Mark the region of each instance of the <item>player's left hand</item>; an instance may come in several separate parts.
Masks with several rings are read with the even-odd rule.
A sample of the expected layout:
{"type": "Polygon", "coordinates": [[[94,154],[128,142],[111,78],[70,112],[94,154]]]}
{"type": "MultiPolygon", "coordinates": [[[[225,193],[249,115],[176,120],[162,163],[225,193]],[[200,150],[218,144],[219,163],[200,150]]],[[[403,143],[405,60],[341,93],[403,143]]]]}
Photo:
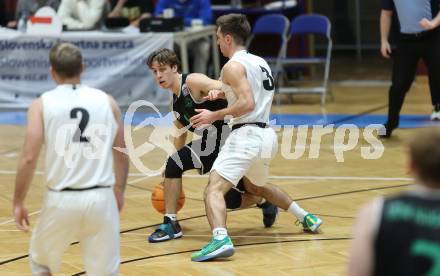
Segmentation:
{"type": "Polygon", "coordinates": [[[195,115],[189,119],[191,123],[194,128],[202,127],[206,125],[213,124],[211,123],[215,121],[215,116],[214,112],[211,111],[206,109],[196,109],[194,110],[200,114],[195,115]]]}
{"type": "Polygon", "coordinates": [[[431,30],[435,28],[436,27],[435,23],[431,20],[429,20],[425,18],[423,18],[423,19],[419,21],[420,26],[421,26],[425,29],[427,30],[431,30]]]}
{"type": "Polygon", "coordinates": [[[20,204],[15,204],[14,207],[14,214],[16,225],[17,228],[22,231],[27,232],[29,231],[29,224],[30,226],[28,215],[28,211],[21,202],[20,204]]]}
{"type": "Polygon", "coordinates": [[[224,91],[220,90],[218,90],[214,89],[209,91],[207,96],[206,96],[201,99],[206,100],[213,101],[219,99],[226,99],[224,91]]]}

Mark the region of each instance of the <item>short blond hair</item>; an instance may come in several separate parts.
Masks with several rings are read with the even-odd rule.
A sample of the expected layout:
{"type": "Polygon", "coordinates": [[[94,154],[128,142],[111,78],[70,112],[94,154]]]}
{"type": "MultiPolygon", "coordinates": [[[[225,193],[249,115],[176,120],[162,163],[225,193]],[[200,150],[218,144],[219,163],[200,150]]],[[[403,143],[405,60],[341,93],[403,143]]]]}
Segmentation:
{"type": "Polygon", "coordinates": [[[177,66],[177,70],[180,74],[181,72],[181,64],[179,59],[174,51],[170,49],[166,48],[160,48],[152,53],[148,56],[146,61],[147,65],[151,70],[152,66],[152,65],[155,61],[161,65],[169,65],[170,67],[177,66]]]}
{"type": "Polygon", "coordinates": [[[72,43],[65,42],[61,42],[54,45],[50,51],[49,57],[51,66],[56,73],[61,77],[66,78],[70,78],[75,77],[80,75],[82,71],[82,55],[80,49],[72,43]]]}
{"type": "Polygon", "coordinates": [[[229,14],[223,15],[216,19],[216,24],[217,28],[220,28],[220,32],[224,35],[228,34],[232,36],[236,44],[244,46],[251,33],[251,27],[249,22],[244,14],[237,14],[231,13],[233,14],[229,14]]]}

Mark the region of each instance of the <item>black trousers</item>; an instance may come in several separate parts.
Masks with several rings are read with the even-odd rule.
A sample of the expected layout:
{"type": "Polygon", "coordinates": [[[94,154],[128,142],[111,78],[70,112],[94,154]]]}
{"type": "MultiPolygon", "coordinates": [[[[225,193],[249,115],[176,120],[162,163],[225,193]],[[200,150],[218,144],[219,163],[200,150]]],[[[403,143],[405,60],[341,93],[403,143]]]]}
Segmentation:
{"type": "Polygon", "coordinates": [[[440,75],[438,75],[440,71],[440,33],[438,28],[434,30],[425,32],[418,35],[401,34],[397,37],[396,48],[393,52],[392,58],[393,58],[392,84],[389,90],[389,100],[388,119],[386,124],[386,128],[391,130],[398,127],[399,121],[399,115],[406,94],[410,88],[415,77],[417,65],[420,58],[424,61],[428,71],[429,84],[431,95],[431,100],[433,105],[440,104],[440,75]]]}

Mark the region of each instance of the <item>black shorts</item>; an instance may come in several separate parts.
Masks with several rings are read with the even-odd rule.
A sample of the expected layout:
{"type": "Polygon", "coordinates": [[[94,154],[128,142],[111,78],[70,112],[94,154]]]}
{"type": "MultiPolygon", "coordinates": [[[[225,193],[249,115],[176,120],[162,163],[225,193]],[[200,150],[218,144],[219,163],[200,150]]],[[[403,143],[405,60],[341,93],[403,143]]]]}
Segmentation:
{"type": "MultiPolygon", "coordinates": [[[[211,144],[207,145],[206,141],[208,140],[204,137],[193,141],[187,144],[181,149],[168,158],[165,173],[165,178],[181,178],[183,173],[188,170],[194,169],[198,169],[200,174],[205,174],[210,171],[219,153],[221,147],[224,141],[216,141],[215,145],[211,144]]],[[[243,180],[240,180],[237,186],[230,189],[225,195],[226,208],[231,209],[235,209],[241,207],[242,195],[245,191],[243,180]]]]}
{"type": "Polygon", "coordinates": [[[194,169],[198,169],[200,174],[208,173],[211,169],[219,153],[219,146],[208,147],[208,148],[202,146],[204,140],[200,139],[191,142],[187,144],[182,148],[168,158],[165,170],[165,178],[181,178],[183,173],[188,170],[194,169]]]}
{"type": "Polygon", "coordinates": [[[199,139],[193,141],[189,143],[184,147],[190,149],[192,158],[193,163],[196,164],[200,174],[204,174],[209,173],[215,161],[218,156],[220,149],[220,145],[212,145],[208,146],[204,144],[205,140],[203,139],[199,139]]]}
{"type": "Polygon", "coordinates": [[[220,149],[223,145],[226,138],[230,133],[230,129],[223,124],[219,124],[213,129],[216,131],[212,131],[212,128],[203,130],[197,133],[203,137],[201,138],[190,142],[177,152],[172,155],[168,158],[165,173],[165,178],[181,178],[183,173],[188,170],[194,169],[198,169],[200,174],[204,174],[210,171],[219,153],[220,149]]]}

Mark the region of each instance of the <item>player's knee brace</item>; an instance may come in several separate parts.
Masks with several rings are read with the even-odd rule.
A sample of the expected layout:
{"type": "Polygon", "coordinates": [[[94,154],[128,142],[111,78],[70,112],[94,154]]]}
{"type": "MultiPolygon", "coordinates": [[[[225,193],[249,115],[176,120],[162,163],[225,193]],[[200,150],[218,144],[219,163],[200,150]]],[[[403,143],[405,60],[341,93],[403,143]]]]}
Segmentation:
{"type": "Polygon", "coordinates": [[[242,201],[242,195],[240,192],[233,188],[231,188],[224,196],[225,202],[226,204],[226,208],[231,209],[235,209],[240,208],[242,201]]]}
{"type": "Polygon", "coordinates": [[[171,157],[167,160],[165,171],[165,178],[182,178],[183,172],[183,167],[179,166],[171,157]]]}

